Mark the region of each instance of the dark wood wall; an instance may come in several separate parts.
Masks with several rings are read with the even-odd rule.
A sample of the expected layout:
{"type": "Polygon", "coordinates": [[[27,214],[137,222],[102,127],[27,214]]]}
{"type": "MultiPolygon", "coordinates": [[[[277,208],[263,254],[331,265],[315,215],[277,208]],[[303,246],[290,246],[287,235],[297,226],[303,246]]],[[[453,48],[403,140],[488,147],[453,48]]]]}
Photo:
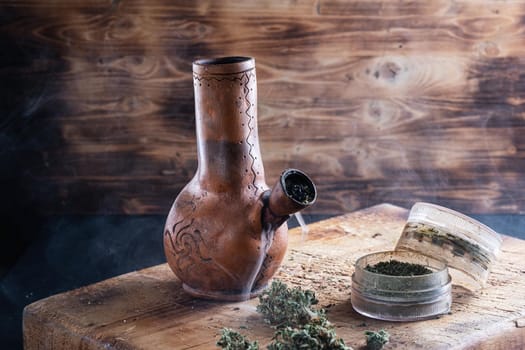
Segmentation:
{"type": "Polygon", "coordinates": [[[400,0],[252,0],[248,1],[162,0],[32,0],[0,1],[0,46],[2,179],[7,196],[3,207],[22,203],[46,213],[166,213],[176,195],[196,170],[196,158],[191,61],[202,56],[247,55],[256,57],[259,86],[259,135],[268,182],[273,182],[285,167],[297,167],[309,173],[318,185],[319,200],[309,213],[336,214],[386,201],[408,207],[415,201],[432,201],[471,213],[524,213],[525,196],[525,1],[465,0],[404,1],[400,0]]]}

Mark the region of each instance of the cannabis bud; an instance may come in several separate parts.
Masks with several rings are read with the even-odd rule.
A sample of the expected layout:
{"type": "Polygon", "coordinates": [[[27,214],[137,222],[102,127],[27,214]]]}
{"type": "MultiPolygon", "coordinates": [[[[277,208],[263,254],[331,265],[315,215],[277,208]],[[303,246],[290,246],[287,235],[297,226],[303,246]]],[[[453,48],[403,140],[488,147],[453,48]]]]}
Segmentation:
{"type": "MultiPolygon", "coordinates": [[[[337,338],[333,325],[327,320],[323,309],[311,309],[318,302],[313,291],[299,288],[288,288],[287,285],[275,279],[270,287],[259,295],[260,303],[257,307],[257,311],[262,314],[265,322],[277,328],[271,343],[267,346],[267,350],[296,350],[300,349],[311,350],[351,350],[341,338],[337,338]]],[[[216,344],[226,350],[258,350],[257,342],[251,343],[240,334],[230,329],[223,329],[222,337],[216,344]]]]}
{"type": "Polygon", "coordinates": [[[259,295],[259,300],[260,304],[257,307],[257,311],[262,314],[265,321],[276,328],[295,327],[309,323],[312,320],[324,316],[323,310],[312,310],[311,307],[318,303],[314,292],[310,290],[303,290],[299,288],[289,288],[282,281],[274,280],[269,288],[259,295]]]}
{"type": "Polygon", "coordinates": [[[369,350],[380,350],[389,340],[389,333],[384,330],[380,330],[377,332],[367,330],[366,332],[365,330],[366,342],[366,349],[369,350]]]}
{"type": "Polygon", "coordinates": [[[260,303],[257,307],[257,311],[262,314],[266,322],[278,328],[274,336],[272,343],[268,345],[267,350],[293,350],[300,349],[323,350],[352,350],[347,347],[342,339],[337,338],[333,325],[327,320],[323,309],[312,309],[318,302],[313,291],[299,288],[289,288],[282,282],[274,280],[270,287],[259,296],[260,303]]]}
{"type": "Polygon", "coordinates": [[[305,325],[301,328],[296,328],[286,327],[279,330],[275,333],[272,343],[268,345],[267,350],[295,350],[299,349],[320,350],[351,350],[351,348],[347,347],[342,339],[338,338],[334,329],[328,321],[323,317],[305,325]]]}
{"type": "Polygon", "coordinates": [[[227,328],[222,329],[221,337],[216,344],[220,347],[225,350],[258,350],[259,348],[257,341],[251,342],[239,333],[231,329],[227,328]]]}

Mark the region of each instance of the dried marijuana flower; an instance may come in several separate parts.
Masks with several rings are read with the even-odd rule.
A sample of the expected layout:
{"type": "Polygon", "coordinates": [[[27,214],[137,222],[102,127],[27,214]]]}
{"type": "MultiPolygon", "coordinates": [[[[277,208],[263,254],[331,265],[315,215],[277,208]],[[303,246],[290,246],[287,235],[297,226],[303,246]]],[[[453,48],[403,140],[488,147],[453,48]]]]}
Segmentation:
{"type": "Polygon", "coordinates": [[[300,328],[295,328],[287,327],[277,330],[274,336],[273,341],[267,348],[269,350],[295,350],[299,349],[324,350],[351,350],[351,348],[347,347],[342,339],[338,338],[332,325],[323,317],[307,324],[300,328]]]}
{"type": "MultiPolygon", "coordinates": [[[[261,293],[257,310],[263,317],[265,321],[277,329],[271,343],[267,346],[267,350],[351,350],[351,347],[346,346],[343,339],[337,337],[334,326],[327,320],[323,309],[312,309],[318,302],[313,291],[299,288],[288,288],[287,285],[275,279],[269,288],[261,293]]],[[[222,337],[216,344],[226,350],[258,350],[257,342],[252,343],[238,333],[230,329],[223,329],[222,337]]]]}
{"type": "Polygon", "coordinates": [[[380,350],[389,340],[389,333],[384,330],[380,330],[376,332],[368,330],[366,332],[365,330],[366,342],[366,349],[369,350],[380,350]]]}
{"type": "Polygon", "coordinates": [[[262,314],[266,322],[278,328],[271,343],[266,349],[271,350],[292,350],[301,349],[324,350],[351,350],[345,344],[343,340],[337,337],[333,325],[327,320],[323,309],[312,309],[318,302],[313,291],[299,288],[289,288],[282,282],[274,280],[271,286],[259,296],[260,303],[256,310],[262,314]]]}
{"type": "Polygon", "coordinates": [[[312,319],[316,319],[324,316],[324,310],[312,310],[311,306],[318,303],[314,292],[310,290],[303,290],[299,288],[288,288],[282,281],[274,280],[269,288],[261,293],[259,297],[260,304],[257,307],[257,311],[262,314],[265,321],[276,328],[295,327],[309,323],[312,319]]]}
{"type": "Polygon", "coordinates": [[[257,341],[251,342],[244,336],[237,332],[231,329],[227,328],[222,329],[221,337],[216,344],[224,350],[259,350],[259,347],[257,341]]]}

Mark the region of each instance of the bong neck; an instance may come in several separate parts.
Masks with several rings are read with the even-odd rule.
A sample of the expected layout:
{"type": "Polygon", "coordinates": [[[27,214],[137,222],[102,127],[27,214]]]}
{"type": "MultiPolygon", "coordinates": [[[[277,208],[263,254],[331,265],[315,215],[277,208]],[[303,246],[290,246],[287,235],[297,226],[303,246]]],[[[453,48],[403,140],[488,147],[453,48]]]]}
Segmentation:
{"type": "Polygon", "coordinates": [[[257,125],[257,97],[254,59],[241,57],[227,57],[211,60],[204,60],[196,61],[193,66],[194,73],[193,77],[195,96],[195,105],[198,159],[198,178],[202,185],[220,191],[233,187],[256,186],[256,182],[264,180],[264,174],[259,147],[257,125]]]}

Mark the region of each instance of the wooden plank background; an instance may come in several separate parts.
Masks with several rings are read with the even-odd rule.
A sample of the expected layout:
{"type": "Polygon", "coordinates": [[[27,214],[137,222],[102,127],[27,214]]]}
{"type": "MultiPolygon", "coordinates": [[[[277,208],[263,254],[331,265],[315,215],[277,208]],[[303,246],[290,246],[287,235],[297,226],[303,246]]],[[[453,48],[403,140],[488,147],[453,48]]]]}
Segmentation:
{"type": "Polygon", "coordinates": [[[262,154],[269,184],[287,167],[297,167],[311,174],[319,188],[319,201],[308,213],[337,214],[385,201],[408,207],[416,201],[431,201],[471,213],[524,213],[525,196],[525,1],[465,0],[406,1],[400,0],[253,0],[247,1],[175,0],[52,0],[0,0],[0,72],[2,107],[1,133],[3,184],[9,184],[14,198],[22,196],[46,213],[89,213],[166,214],[179,189],[191,178],[197,166],[196,159],[191,61],[202,56],[248,55],[256,58],[259,87],[259,126],[262,154]]]}

